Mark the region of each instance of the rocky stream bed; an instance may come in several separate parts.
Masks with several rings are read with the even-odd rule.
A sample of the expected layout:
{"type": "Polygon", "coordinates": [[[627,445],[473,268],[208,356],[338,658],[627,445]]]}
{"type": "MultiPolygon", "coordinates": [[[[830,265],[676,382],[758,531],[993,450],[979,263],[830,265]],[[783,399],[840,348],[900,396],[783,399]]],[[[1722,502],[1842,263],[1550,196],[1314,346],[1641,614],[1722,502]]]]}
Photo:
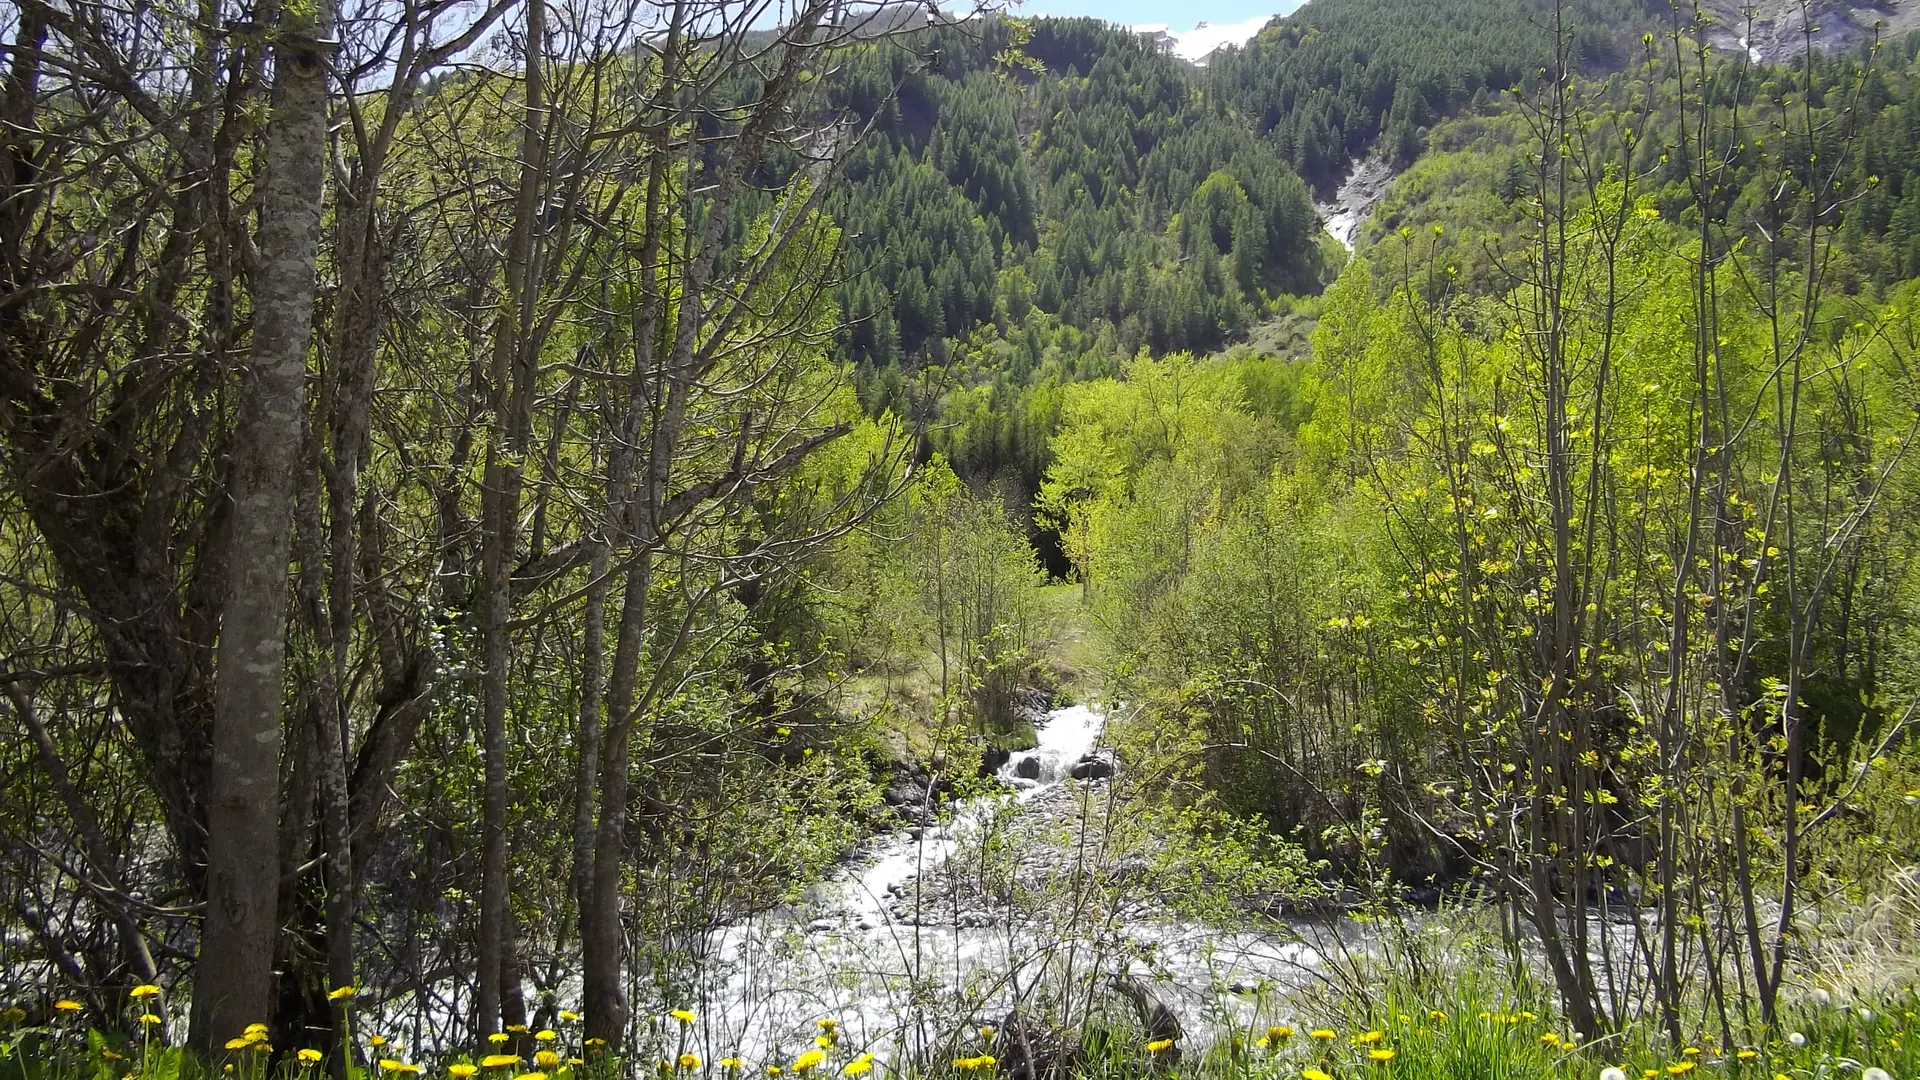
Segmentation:
{"type": "Polygon", "coordinates": [[[1309,980],[1331,952],[1352,946],[1354,926],[1342,920],[1320,920],[1269,929],[1225,929],[1178,917],[1156,899],[1147,858],[1112,856],[1098,847],[1111,823],[1114,758],[1101,747],[1103,716],[1081,705],[1051,711],[1037,727],[1038,745],[1001,763],[999,791],[953,803],[941,821],[880,836],[866,851],[822,880],[797,903],[710,932],[693,994],[706,1045],[757,1060],[772,1060],[805,1044],[816,1018],[833,1017],[850,1043],[883,1055],[921,1053],[955,1030],[998,1020],[1053,986],[1098,985],[1109,999],[1144,990],[1151,1005],[1138,1006],[1144,1023],[1157,1007],[1188,1018],[1188,1038],[1205,1040],[1195,1021],[1255,1017],[1270,990],[1309,980]]]}

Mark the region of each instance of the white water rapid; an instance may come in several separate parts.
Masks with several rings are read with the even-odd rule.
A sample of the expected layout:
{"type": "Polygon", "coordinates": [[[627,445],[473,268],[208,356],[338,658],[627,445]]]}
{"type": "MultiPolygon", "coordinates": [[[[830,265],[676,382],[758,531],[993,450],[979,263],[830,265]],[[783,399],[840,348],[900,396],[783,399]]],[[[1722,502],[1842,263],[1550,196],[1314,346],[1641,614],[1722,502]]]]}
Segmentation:
{"type": "MultiPolygon", "coordinates": [[[[945,919],[946,925],[925,925],[894,900],[917,877],[928,880],[971,839],[1047,797],[1100,801],[1107,785],[1069,780],[1074,764],[1099,753],[1103,716],[1081,705],[1052,711],[1037,729],[1038,746],[1013,756],[1000,771],[1007,789],[954,805],[945,825],[885,835],[850,865],[821,881],[799,904],[711,931],[689,1005],[699,1015],[698,1030],[688,1033],[710,1056],[735,1055],[756,1065],[785,1063],[810,1047],[820,1017],[837,1020],[843,1040],[836,1053],[872,1052],[883,1060],[925,1053],[950,1032],[998,1019],[1043,979],[1126,969],[1162,983],[1161,991],[1198,1034],[1206,1014],[1254,1012],[1253,986],[1295,983],[1322,958],[1302,941],[1253,932],[1227,932],[1163,918],[1123,922],[1061,900],[1062,911],[1048,915],[945,919]]],[[[921,895],[919,903],[937,906],[940,898],[921,895]]]]}
{"type": "Polygon", "coordinates": [[[1332,202],[1316,206],[1323,218],[1325,230],[1349,250],[1353,250],[1361,232],[1375,205],[1385,193],[1394,176],[1391,166],[1379,156],[1353,162],[1351,170],[1338,189],[1332,202]]]}

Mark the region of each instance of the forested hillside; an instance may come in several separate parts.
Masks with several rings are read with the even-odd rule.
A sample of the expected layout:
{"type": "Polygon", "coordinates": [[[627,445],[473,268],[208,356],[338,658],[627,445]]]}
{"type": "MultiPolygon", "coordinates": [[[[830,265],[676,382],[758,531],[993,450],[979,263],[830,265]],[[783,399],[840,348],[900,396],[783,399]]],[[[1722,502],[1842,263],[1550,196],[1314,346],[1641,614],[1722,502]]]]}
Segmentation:
{"type": "Polygon", "coordinates": [[[876,45],[851,55],[828,83],[828,94],[874,128],[855,153],[833,211],[850,238],[839,297],[849,323],[844,350],[858,367],[868,407],[930,420],[938,444],[972,478],[1007,473],[1027,493],[1037,482],[1045,434],[1059,385],[1107,373],[1138,350],[1213,350],[1239,338],[1273,310],[1274,297],[1315,292],[1322,283],[1324,242],[1306,188],[1247,123],[1203,95],[1194,67],[1153,50],[1140,36],[1091,20],[1039,20],[930,28],[910,49],[876,45]]]}
{"type": "MultiPolygon", "coordinates": [[[[1595,164],[1638,176],[1663,219],[1699,227],[1701,217],[1736,225],[1756,244],[1773,235],[1804,194],[1804,184],[1781,188],[1777,178],[1789,155],[1811,152],[1824,183],[1849,195],[1833,208],[1828,286],[1846,293],[1877,292],[1920,274],[1920,66],[1920,37],[1909,33],[1853,53],[1812,52],[1808,63],[1739,69],[1722,63],[1714,78],[1725,103],[1738,110],[1736,121],[1713,131],[1706,191],[1696,198],[1694,175],[1699,162],[1677,148],[1688,117],[1677,80],[1658,75],[1670,65],[1671,45],[1643,49],[1639,62],[1622,71],[1583,83],[1575,105],[1592,126],[1581,150],[1595,164]],[[1810,140],[1789,134],[1794,130],[1814,132],[1810,140]]],[[[1447,229],[1438,257],[1456,266],[1465,288],[1498,288],[1504,278],[1498,266],[1530,241],[1524,228],[1531,174],[1525,109],[1509,101],[1477,108],[1433,126],[1425,155],[1407,171],[1372,217],[1369,234],[1374,243],[1390,242],[1402,228],[1424,236],[1437,224],[1447,229]]],[[[1710,54],[1688,57],[1689,65],[1718,59],[1710,54]]]]}
{"type": "Polygon", "coordinates": [[[1536,89],[1562,49],[1575,68],[1602,72],[1625,64],[1640,33],[1661,23],[1669,5],[1641,0],[1582,0],[1559,7],[1531,0],[1316,0],[1291,17],[1275,21],[1242,50],[1225,52],[1208,67],[1212,91],[1254,122],[1276,152],[1318,191],[1330,192],[1358,157],[1375,150],[1402,167],[1420,153],[1420,130],[1469,103],[1482,104],[1511,88],[1536,89]]]}

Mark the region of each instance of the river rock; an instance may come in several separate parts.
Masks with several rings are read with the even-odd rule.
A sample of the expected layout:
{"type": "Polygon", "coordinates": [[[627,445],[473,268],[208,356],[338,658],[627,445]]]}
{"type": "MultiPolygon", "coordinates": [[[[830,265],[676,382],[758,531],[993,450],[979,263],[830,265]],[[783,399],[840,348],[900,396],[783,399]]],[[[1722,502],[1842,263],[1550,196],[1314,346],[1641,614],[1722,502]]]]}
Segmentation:
{"type": "Polygon", "coordinates": [[[988,778],[996,775],[1001,768],[1011,759],[1012,751],[1008,748],[988,745],[983,751],[981,764],[977,775],[982,778],[988,778]]]}
{"type": "Polygon", "coordinates": [[[1085,755],[1075,762],[1068,772],[1074,780],[1099,780],[1111,778],[1115,770],[1113,761],[1109,755],[1099,752],[1093,752],[1085,755]]]}
{"type": "Polygon", "coordinates": [[[1041,763],[1037,758],[1030,756],[1021,758],[1014,766],[1014,775],[1019,778],[1038,781],[1041,775],[1041,763]]]}
{"type": "Polygon", "coordinates": [[[916,764],[896,761],[892,763],[891,772],[883,792],[883,801],[908,821],[923,821],[934,798],[932,778],[925,768],[916,764]]]}
{"type": "Polygon", "coordinates": [[[1012,711],[1017,716],[1026,721],[1037,725],[1044,722],[1047,714],[1055,705],[1055,695],[1049,690],[1034,686],[1021,686],[1013,691],[1012,711]]]}

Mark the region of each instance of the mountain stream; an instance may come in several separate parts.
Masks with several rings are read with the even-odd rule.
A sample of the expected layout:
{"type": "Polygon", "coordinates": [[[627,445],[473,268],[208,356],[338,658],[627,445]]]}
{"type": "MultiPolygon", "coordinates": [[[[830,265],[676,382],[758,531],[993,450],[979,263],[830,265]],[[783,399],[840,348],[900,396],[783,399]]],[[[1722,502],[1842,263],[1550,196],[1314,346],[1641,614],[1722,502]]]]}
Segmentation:
{"type": "Polygon", "coordinates": [[[1000,771],[1002,790],[955,804],[943,824],[882,835],[865,852],[817,884],[796,904],[716,929],[708,935],[690,1005],[700,1018],[696,1041],[714,1055],[729,1054],[757,1064],[787,1061],[810,1047],[818,1018],[837,1021],[844,1053],[870,1051],[883,1059],[937,1052],[951,1032],[994,1023],[1041,986],[1131,971],[1175,1010],[1195,1037],[1231,1014],[1242,1022],[1255,1022],[1259,988],[1296,984],[1325,961],[1319,946],[1338,949],[1336,925],[1294,926],[1285,934],[1217,929],[1164,916],[1125,921],[1073,908],[1039,919],[960,910],[938,920],[916,918],[910,884],[927,881],[984,829],[1053,799],[1077,800],[1082,791],[1102,803],[1107,783],[1070,779],[1076,763],[1099,760],[1103,716],[1083,705],[1053,710],[1037,728],[1038,746],[1013,756],[1000,771]]]}

